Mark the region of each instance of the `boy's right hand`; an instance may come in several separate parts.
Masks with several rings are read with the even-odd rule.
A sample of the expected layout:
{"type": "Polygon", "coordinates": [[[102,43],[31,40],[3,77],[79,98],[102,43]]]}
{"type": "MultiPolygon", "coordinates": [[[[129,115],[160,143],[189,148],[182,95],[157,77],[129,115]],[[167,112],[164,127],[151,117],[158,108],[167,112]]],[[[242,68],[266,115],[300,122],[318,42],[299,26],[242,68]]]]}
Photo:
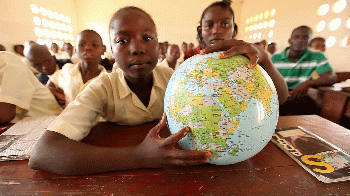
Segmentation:
{"type": "Polygon", "coordinates": [[[59,104],[59,105],[64,106],[65,106],[66,102],[64,91],[60,88],[47,87],[49,88],[49,89],[52,93],[56,99],[59,104]]]}
{"type": "Polygon", "coordinates": [[[174,166],[184,166],[202,164],[208,162],[211,155],[210,151],[191,151],[181,150],[174,148],[174,145],[190,131],[190,127],[185,127],[175,134],[171,135],[166,138],[161,138],[158,134],[162,129],[166,127],[166,116],[164,113],[162,119],[154,128],[152,128],[144,140],[136,149],[136,158],[140,164],[141,168],[154,168],[174,166]]]}

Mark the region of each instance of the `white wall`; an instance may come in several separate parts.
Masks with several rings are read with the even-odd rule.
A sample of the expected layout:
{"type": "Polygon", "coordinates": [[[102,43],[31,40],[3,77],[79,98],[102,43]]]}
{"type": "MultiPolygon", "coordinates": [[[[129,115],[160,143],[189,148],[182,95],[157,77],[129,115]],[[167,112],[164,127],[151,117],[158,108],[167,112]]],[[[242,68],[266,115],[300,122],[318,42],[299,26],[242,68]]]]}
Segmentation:
{"type": "Polygon", "coordinates": [[[33,30],[34,29],[33,16],[35,16],[30,9],[30,5],[34,4],[39,7],[43,7],[50,10],[58,12],[71,17],[72,21],[72,27],[76,30],[72,32],[74,36],[77,34],[76,29],[78,29],[77,24],[77,19],[74,6],[73,0],[0,0],[0,43],[6,46],[8,51],[13,51],[13,45],[22,44],[27,41],[30,40],[36,41],[37,38],[33,30]]]}
{"type": "MultiPolygon", "coordinates": [[[[120,8],[126,6],[131,5],[140,7],[150,14],[156,23],[159,36],[159,41],[168,41],[172,43],[180,44],[184,41],[188,42],[192,42],[197,46],[196,35],[196,30],[201,14],[205,8],[215,0],[175,0],[171,1],[157,0],[106,0],[102,1],[94,0],[0,0],[0,43],[4,44],[11,52],[13,44],[21,44],[30,39],[36,40],[33,30],[32,14],[29,7],[31,3],[68,15],[72,18],[72,25],[75,30],[73,33],[74,37],[80,31],[87,28],[93,29],[100,33],[103,38],[104,43],[109,47],[108,25],[112,14],[120,8]]],[[[321,17],[316,15],[317,10],[320,5],[326,3],[332,4],[338,0],[295,0],[291,1],[271,0],[262,1],[260,0],[234,0],[232,6],[235,12],[235,19],[239,28],[238,39],[242,39],[253,43],[259,40],[248,40],[249,32],[245,33],[246,19],[249,17],[271,9],[275,8],[277,12],[275,17],[276,23],[273,29],[275,33],[272,39],[266,40],[277,42],[280,51],[288,45],[288,39],[293,28],[302,25],[308,25],[314,29],[314,36],[328,37],[330,35],[334,35],[338,37],[350,36],[350,30],[344,27],[345,21],[350,17],[349,0],[347,0],[347,6],[344,11],[337,15],[343,20],[342,28],[337,31],[333,32],[326,30],[319,33],[316,32],[316,24],[321,19],[325,20],[327,23],[336,16],[333,12],[321,17]]],[[[350,47],[343,48],[337,44],[331,48],[328,48],[326,52],[335,71],[350,71],[350,64],[348,61],[350,54],[350,47]]]]}
{"type": "Polygon", "coordinates": [[[314,32],[313,37],[321,36],[322,37],[327,38],[331,35],[337,36],[338,42],[333,47],[327,48],[325,53],[329,60],[335,71],[350,71],[350,46],[345,47],[341,47],[339,43],[340,39],[342,39],[346,36],[350,36],[350,29],[346,28],[345,23],[350,17],[350,9],[349,0],[347,0],[347,5],[345,9],[337,15],[331,10],[325,16],[317,16],[317,9],[323,4],[330,4],[331,7],[337,0],[295,0],[291,1],[273,0],[264,1],[254,0],[244,0],[241,11],[241,16],[238,27],[240,27],[238,37],[246,41],[255,42],[259,39],[249,39],[248,36],[252,32],[245,32],[246,20],[249,17],[274,8],[276,9],[276,14],[274,18],[276,22],[273,28],[274,32],[274,36],[270,39],[266,36],[260,39],[265,39],[268,41],[276,42],[280,51],[289,46],[288,39],[290,38],[291,32],[295,27],[302,25],[306,25],[312,28],[314,32]],[[320,20],[324,20],[327,24],[336,17],[339,17],[342,21],[340,29],[333,32],[329,30],[328,26],[321,32],[317,32],[316,25],[320,20]]]}

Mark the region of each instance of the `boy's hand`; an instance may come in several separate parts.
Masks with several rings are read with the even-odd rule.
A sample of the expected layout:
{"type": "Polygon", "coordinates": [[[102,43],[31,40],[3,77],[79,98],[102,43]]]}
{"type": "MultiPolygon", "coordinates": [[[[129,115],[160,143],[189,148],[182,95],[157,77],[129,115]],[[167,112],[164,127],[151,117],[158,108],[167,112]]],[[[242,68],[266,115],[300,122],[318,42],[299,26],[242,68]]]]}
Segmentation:
{"type": "Polygon", "coordinates": [[[207,151],[188,151],[176,149],[175,150],[174,145],[190,131],[189,127],[185,127],[175,134],[171,135],[166,138],[160,138],[158,134],[166,125],[166,116],[164,113],[162,120],[153,128],[150,131],[142,143],[138,146],[136,150],[136,154],[138,161],[142,168],[156,168],[170,166],[183,166],[200,164],[208,162],[211,155],[211,153],[207,151]]]}
{"type": "Polygon", "coordinates": [[[247,56],[250,60],[249,65],[248,63],[248,68],[253,68],[258,64],[262,65],[268,56],[264,50],[264,49],[260,47],[250,43],[248,43],[242,40],[230,39],[231,40],[227,40],[220,42],[220,43],[207,46],[205,49],[201,50],[201,54],[205,54],[218,51],[225,51],[219,54],[219,58],[227,58],[235,55],[239,55],[239,54],[247,56]]]}
{"type": "Polygon", "coordinates": [[[60,88],[56,88],[48,87],[49,89],[55,97],[57,101],[60,104],[58,105],[64,106],[66,102],[64,91],[60,88]]]}

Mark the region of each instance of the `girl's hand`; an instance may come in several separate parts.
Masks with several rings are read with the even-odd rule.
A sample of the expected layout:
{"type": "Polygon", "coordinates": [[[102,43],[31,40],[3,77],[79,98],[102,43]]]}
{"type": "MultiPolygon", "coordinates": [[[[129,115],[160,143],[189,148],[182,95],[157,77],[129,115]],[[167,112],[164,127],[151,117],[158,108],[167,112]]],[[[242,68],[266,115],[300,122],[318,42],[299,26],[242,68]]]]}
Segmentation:
{"type": "Polygon", "coordinates": [[[220,43],[207,46],[205,49],[201,50],[201,54],[205,54],[218,51],[225,51],[219,54],[219,58],[227,58],[235,55],[239,55],[239,54],[247,56],[250,60],[249,65],[248,63],[248,68],[254,68],[259,63],[262,67],[264,63],[269,58],[264,49],[251,43],[248,43],[242,40],[230,39],[231,40],[227,40],[220,42],[220,43]]]}
{"type": "Polygon", "coordinates": [[[171,135],[166,138],[162,138],[158,135],[159,131],[166,127],[166,116],[164,113],[162,120],[153,128],[150,131],[142,143],[135,150],[138,161],[141,165],[142,168],[150,168],[148,167],[156,168],[170,166],[184,166],[202,164],[208,162],[211,155],[211,153],[206,151],[190,151],[175,149],[174,145],[190,131],[190,127],[185,127],[175,134],[171,135]]]}

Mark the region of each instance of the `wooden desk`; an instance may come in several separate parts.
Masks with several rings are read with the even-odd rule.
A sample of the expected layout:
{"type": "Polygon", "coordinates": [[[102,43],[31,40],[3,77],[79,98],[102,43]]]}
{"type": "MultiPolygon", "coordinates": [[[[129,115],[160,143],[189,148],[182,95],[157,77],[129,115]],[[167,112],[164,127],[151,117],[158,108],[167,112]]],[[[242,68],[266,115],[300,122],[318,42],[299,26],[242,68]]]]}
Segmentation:
{"type": "Polygon", "coordinates": [[[321,109],[321,116],[338,124],[341,124],[341,122],[344,117],[349,118],[350,118],[350,93],[346,91],[330,86],[325,86],[323,87],[319,87],[316,89],[313,88],[309,89],[308,94],[310,97],[314,99],[321,109]]]}
{"type": "MultiPolygon", "coordinates": [[[[319,181],[300,166],[270,141],[267,146],[259,153],[250,159],[233,165],[219,166],[209,164],[187,167],[156,169],[143,169],[100,174],[85,176],[67,176],[32,170],[27,165],[28,161],[0,162],[0,195],[32,195],[36,194],[43,195],[71,194],[88,195],[345,195],[350,194],[350,181],[326,184],[319,181]]],[[[301,126],[336,144],[350,153],[350,131],[318,116],[311,116],[284,116],[279,118],[277,128],[296,126],[301,126]]],[[[113,146],[131,145],[142,141],[148,130],[157,123],[153,122],[137,127],[119,126],[109,123],[101,124],[97,126],[105,131],[93,131],[84,142],[96,145],[113,146]],[[126,132],[130,133],[134,136],[126,136],[126,132]],[[112,129],[121,129],[115,133],[112,129]],[[114,142],[115,137],[120,142],[114,142]]],[[[166,136],[169,132],[165,131],[161,135],[166,136]]]]}

